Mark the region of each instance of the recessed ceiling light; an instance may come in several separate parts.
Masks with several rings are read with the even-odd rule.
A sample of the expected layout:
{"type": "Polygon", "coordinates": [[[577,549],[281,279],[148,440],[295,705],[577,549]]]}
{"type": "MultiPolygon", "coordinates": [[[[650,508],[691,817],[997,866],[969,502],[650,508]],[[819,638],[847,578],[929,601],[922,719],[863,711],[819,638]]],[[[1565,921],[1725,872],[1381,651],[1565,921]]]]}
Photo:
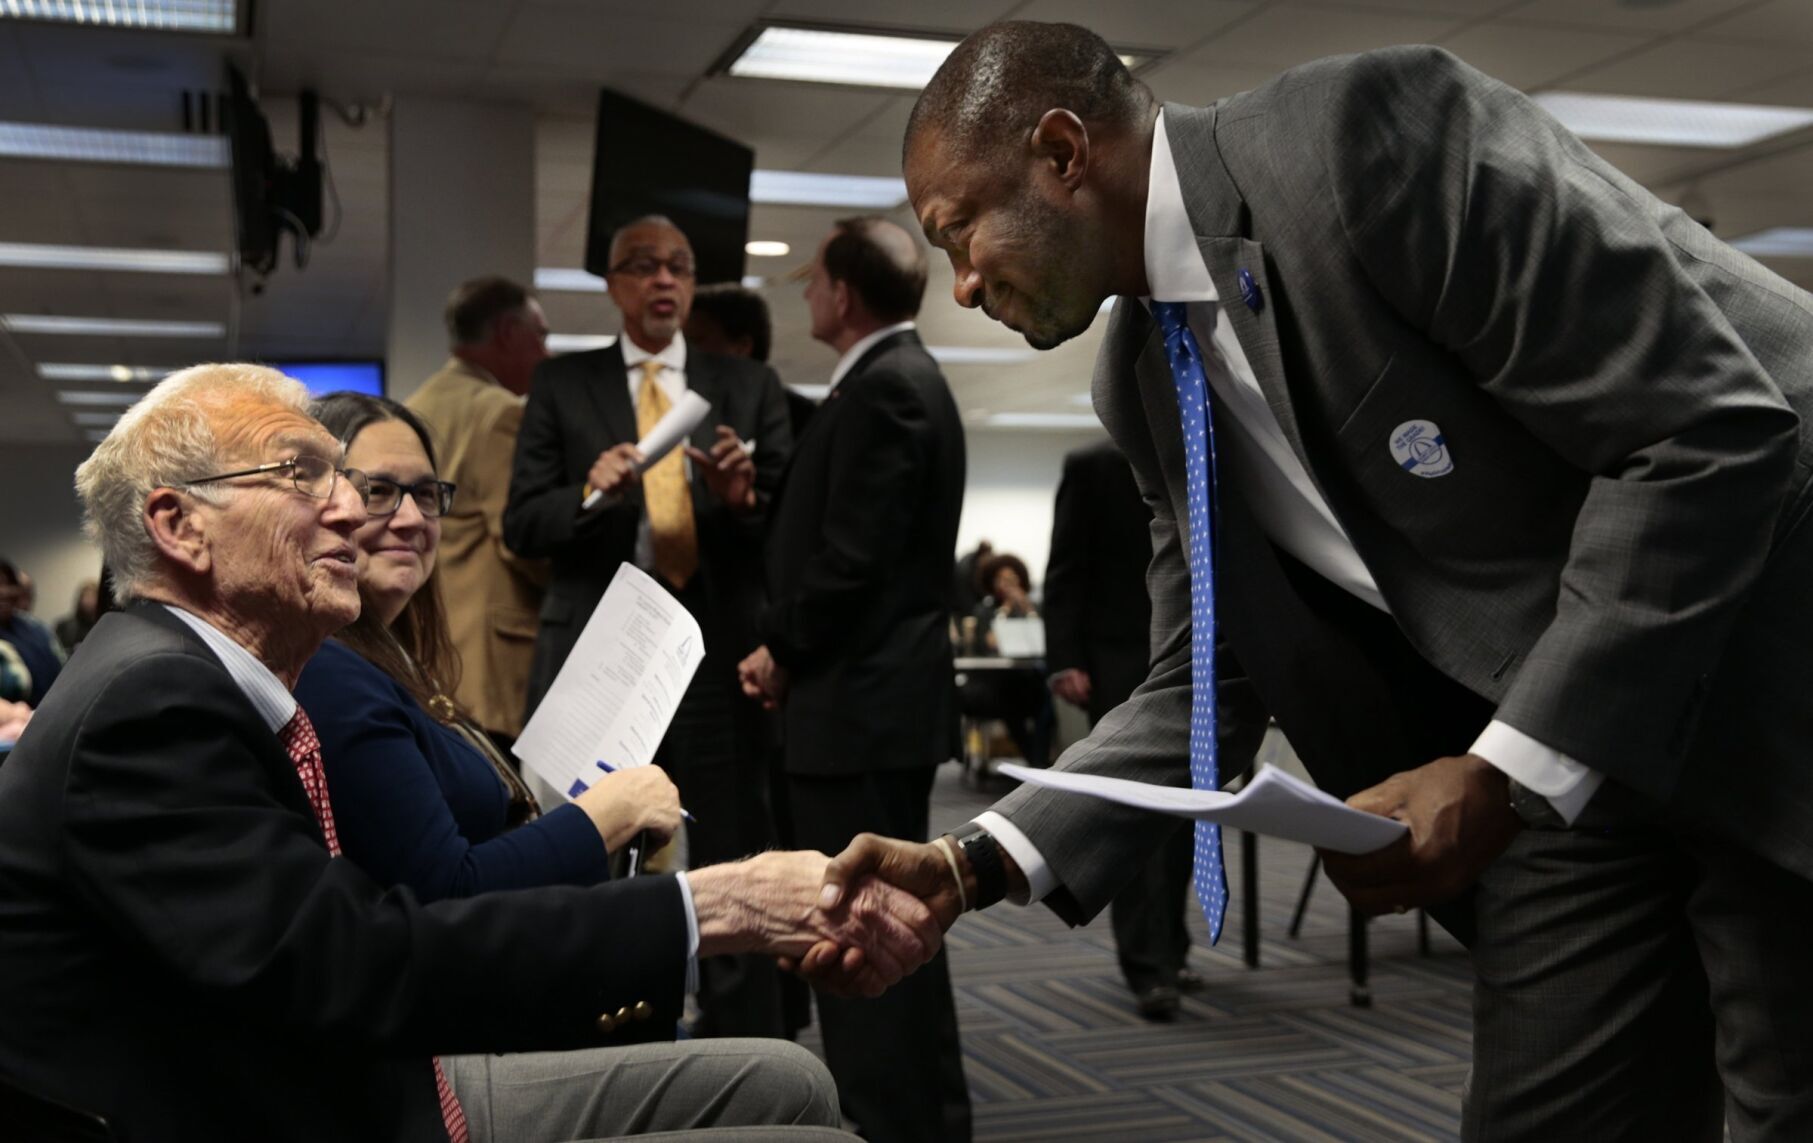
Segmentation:
{"type": "Polygon", "coordinates": [[[1813,228],[1779,227],[1762,231],[1733,240],[1730,244],[1735,248],[1754,257],[1813,257],[1813,228]]]}
{"type": "Polygon", "coordinates": [[[779,257],[788,255],[792,249],[787,242],[767,240],[754,240],[746,243],[745,250],[748,255],[756,257],[779,257]]]}
{"type": "Polygon", "coordinates": [[[64,405],[98,407],[124,407],[132,405],[144,396],[143,392],[62,390],[56,393],[57,400],[64,405]]]}
{"type": "Polygon", "coordinates": [[[979,347],[931,345],[926,347],[931,356],[942,364],[958,365],[963,364],[1016,364],[1035,360],[1039,355],[1039,351],[1026,347],[979,347]]]}
{"type": "Polygon", "coordinates": [[[539,267],[534,272],[534,284],[537,291],[607,293],[607,285],[604,279],[581,268],[551,267],[539,267]]]}
{"type": "Polygon", "coordinates": [[[1538,94],[1534,100],[1582,140],[1691,147],[1736,148],[1813,124],[1813,109],[1804,108],[1560,92],[1538,94]]]}
{"type": "Polygon", "coordinates": [[[144,383],[156,381],[167,375],[170,370],[140,366],[64,363],[43,363],[37,366],[38,375],[46,380],[68,382],[111,381],[125,383],[144,383]]]}
{"type": "Polygon", "coordinates": [[[230,267],[226,253],[74,246],[0,242],[0,266],[42,269],[65,269],[189,274],[225,274],[230,267]]]}
{"type": "Polygon", "coordinates": [[[16,122],[0,122],[0,157],[214,169],[225,169],[229,161],[228,141],[224,136],[117,130],[16,122]]]}
{"type": "MultiPolygon", "coordinates": [[[[738,77],[816,82],[913,90],[924,87],[961,38],[797,26],[771,25],[763,27],[732,60],[713,69],[738,77]]],[[[1131,68],[1150,61],[1151,55],[1122,52],[1120,57],[1131,68]]]]}
{"type": "Polygon", "coordinates": [[[594,335],[550,333],[545,341],[549,351],[558,353],[583,351],[608,347],[617,343],[617,335],[594,335]]]}
{"type": "Polygon", "coordinates": [[[999,412],[987,416],[984,423],[987,427],[1000,428],[1062,430],[1095,428],[1100,426],[1099,420],[1092,414],[1068,413],[1018,412],[999,412]]]}
{"type": "Polygon", "coordinates": [[[907,196],[904,180],[899,178],[756,169],[752,174],[749,195],[751,203],[770,205],[833,206],[883,210],[895,208],[905,201],[907,196]]]}
{"type": "Polygon", "coordinates": [[[0,5],[0,17],[67,23],[232,35],[239,27],[237,0],[67,0],[5,0],[0,5]]]}
{"type": "Polygon", "coordinates": [[[0,324],[13,332],[22,334],[192,338],[212,339],[225,337],[225,325],[218,322],[195,322],[140,319],[111,319],[28,314],[0,314],[0,324]]]}

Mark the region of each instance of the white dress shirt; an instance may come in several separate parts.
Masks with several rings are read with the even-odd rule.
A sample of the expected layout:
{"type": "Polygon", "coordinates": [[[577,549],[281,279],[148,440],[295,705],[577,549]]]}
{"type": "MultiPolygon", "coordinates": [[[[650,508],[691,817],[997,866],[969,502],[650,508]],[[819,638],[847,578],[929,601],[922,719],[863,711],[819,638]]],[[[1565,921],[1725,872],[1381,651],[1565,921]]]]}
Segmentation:
{"type": "Polygon", "coordinates": [[[833,391],[861,358],[865,354],[879,342],[898,333],[916,329],[916,323],[910,319],[874,331],[851,346],[840,358],[831,375],[827,393],[833,391]]]}
{"type": "MultiPolygon", "coordinates": [[[[295,714],[298,704],[292,693],[272,671],[243,646],[202,618],[167,602],[165,608],[189,626],[216,655],[231,678],[250,702],[273,734],[279,734],[295,714]]],[[[688,940],[685,988],[689,994],[698,988],[697,954],[700,942],[699,928],[689,884],[683,874],[677,874],[687,924],[688,940]]]]}
{"type": "MultiPolygon", "coordinates": [[[[659,354],[652,354],[638,346],[626,335],[620,335],[617,344],[621,347],[626,367],[628,391],[632,410],[637,410],[643,378],[642,363],[651,359],[658,360],[662,365],[654,380],[667,398],[670,406],[678,402],[687,390],[686,372],[687,348],[683,334],[676,332],[673,340],[659,354]]],[[[645,510],[639,521],[633,561],[638,569],[651,573],[655,570],[651,534],[645,510]]],[[[681,461],[686,479],[690,482],[692,476],[691,461],[682,450],[681,461]]]]}
{"type": "MultiPolygon", "coordinates": [[[[1245,492],[1260,525],[1272,541],[1313,570],[1374,607],[1389,611],[1370,572],[1284,435],[1246,357],[1200,253],[1169,144],[1162,110],[1154,127],[1143,250],[1152,300],[1186,303],[1187,321],[1203,352],[1206,373],[1218,409],[1217,429],[1240,435],[1243,447],[1232,453],[1242,461],[1234,465],[1224,453],[1222,474],[1245,492]]],[[[1521,784],[1545,797],[1570,825],[1603,781],[1603,775],[1501,722],[1492,721],[1470,749],[1521,784]]],[[[989,830],[1027,874],[1036,901],[1055,887],[1055,878],[1027,837],[1000,815],[989,810],[975,819],[989,830]]]]}

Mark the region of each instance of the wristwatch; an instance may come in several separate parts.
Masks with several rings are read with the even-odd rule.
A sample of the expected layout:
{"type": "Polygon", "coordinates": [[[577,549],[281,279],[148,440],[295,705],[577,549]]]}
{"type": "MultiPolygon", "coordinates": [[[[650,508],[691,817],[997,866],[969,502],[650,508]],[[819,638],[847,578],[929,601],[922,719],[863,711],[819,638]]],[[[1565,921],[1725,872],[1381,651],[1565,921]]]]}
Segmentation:
{"type": "Polygon", "coordinates": [[[1006,897],[1006,873],[999,844],[984,826],[972,821],[952,832],[952,838],[965,856],[976,879],[975,899],[970,903],[971,909],[979,910],[996,904],[1006,897]]]}
{"type": "Polygon", "coordinates": [[[1564,830],[1569,828],[1568,824],[1545,796],[1525,786],[1513,779],[1508,779],[1509,799],[1511,807],[1528,827],[1537,829],[1564,830]]]}

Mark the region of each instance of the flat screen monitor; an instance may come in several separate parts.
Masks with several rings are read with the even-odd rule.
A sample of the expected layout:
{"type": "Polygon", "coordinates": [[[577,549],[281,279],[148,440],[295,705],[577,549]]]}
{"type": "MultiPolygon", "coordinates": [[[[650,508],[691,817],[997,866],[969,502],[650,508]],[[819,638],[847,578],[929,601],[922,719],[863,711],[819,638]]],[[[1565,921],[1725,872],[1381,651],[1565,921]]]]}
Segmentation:
{"type": "Polygon", "coordinates": [[[699,283],[740,281],[744,271],[749,212],[749,185],[754,159],[753,149],[677,117],[608,90],[601,92],[597,123],[585,269],[602,277],[609,268],[609,244],[612,234],[626,222],[651,214],[665,215],[686,233],[696,256],[699,283]]]}
{"type": "Polygon", "coordinates": [[[380,361],[298,361],[270,362],[271,367],[304,383],[312,397],[318,398],[329,393],[347,390],[377,396],[384,396],[384,364],[380,361]]]}

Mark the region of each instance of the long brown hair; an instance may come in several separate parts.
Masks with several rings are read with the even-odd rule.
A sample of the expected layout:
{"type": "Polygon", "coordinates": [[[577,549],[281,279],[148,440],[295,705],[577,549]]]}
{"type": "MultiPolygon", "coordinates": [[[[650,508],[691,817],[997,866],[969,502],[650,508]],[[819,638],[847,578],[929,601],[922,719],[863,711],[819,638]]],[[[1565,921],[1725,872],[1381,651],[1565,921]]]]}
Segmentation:
{"type": "MultiPolygon", "coordinates": [[[[436,719],[446,724],[466,715],[451,698],[461,679],[462,663],[450,632],[436,568],[406,603],[388,629],[380,620],[362,581],[360,587],[362,605],[360,617],[336,636],[403,686],[436,719]]],[[[312,403],[309,411],[348,449],[361,431],[373,424],[389,421],[404,423],[418,437],[432,469],[439,470],[428,427],[409,409],[387,398],[347,391],[328,394],[312,403]]]]}

